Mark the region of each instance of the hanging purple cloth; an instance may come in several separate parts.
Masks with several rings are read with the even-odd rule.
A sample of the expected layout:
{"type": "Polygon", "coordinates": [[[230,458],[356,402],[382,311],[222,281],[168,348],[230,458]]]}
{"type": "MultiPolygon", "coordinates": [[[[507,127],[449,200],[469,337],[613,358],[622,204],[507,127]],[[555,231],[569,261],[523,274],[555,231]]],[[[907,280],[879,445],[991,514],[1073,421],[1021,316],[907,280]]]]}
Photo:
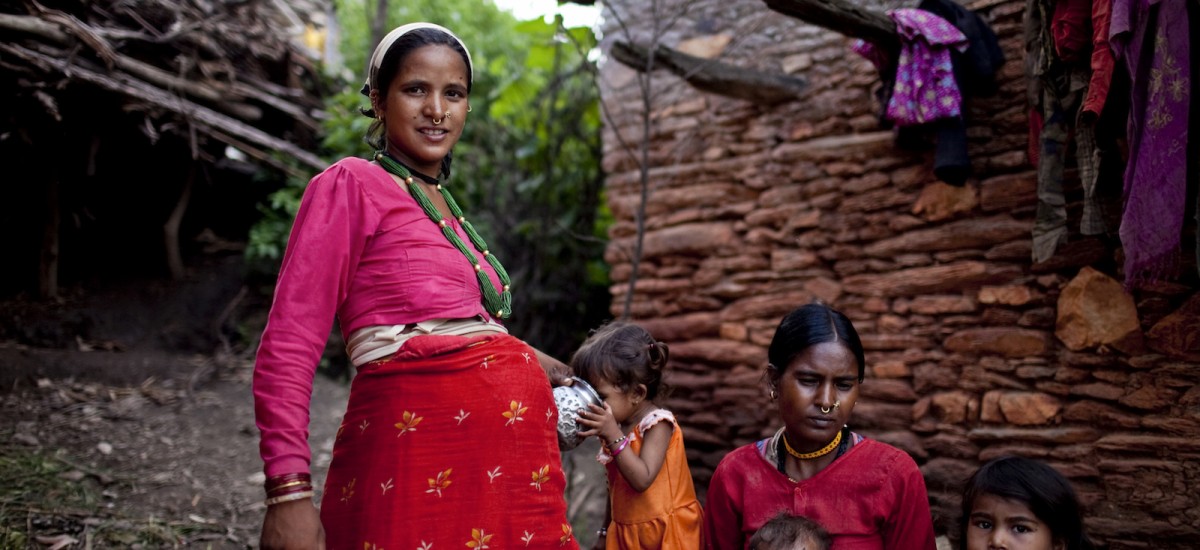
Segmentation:
{"type": "MultiPolygon", "coordinates": [[[[893,93],[887,107],[886,117],[900,126],[922,124],[940,119],[960,116],[962,97],[954,76],[950,47],[963,52],[968,45],[966,36],[945,19],[924,10],[903,8],[890,11],[889,15],[896,23],[901,45],[893,93]]],[[[886,57],[872,44],[859,40],[852,45],[854,50],[878,65],[886,57]]]]}
{"type": "Polygon", "coordinates": [[[1110,41],[1118,61],[1125,64],[1131,79],[1128,127],[1129,160],[1126,167],[1124,188],[1125,202],[1119,233],[1124,250],[1126,286],[1131,287],[1172,274],[1178,258],[1187,192],[1187,156],[1190,90],[1189,24],[1185,0],[1113,0],[1110,41]]]}

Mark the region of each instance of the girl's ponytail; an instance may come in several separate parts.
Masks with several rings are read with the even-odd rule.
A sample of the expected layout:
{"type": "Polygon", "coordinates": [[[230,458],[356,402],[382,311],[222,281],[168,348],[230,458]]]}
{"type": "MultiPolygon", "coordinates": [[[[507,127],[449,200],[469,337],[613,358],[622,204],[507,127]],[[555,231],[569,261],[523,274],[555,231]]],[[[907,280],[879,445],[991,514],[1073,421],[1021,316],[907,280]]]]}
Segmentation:
{"type": "Polygon", "coordinates": [[[663,370],[665,367],[669,358],[669,349],[666,343],[655,341],[651,341],[647,346],[647,354],[649,361],[648,365],[653,370],[663,370]]]}

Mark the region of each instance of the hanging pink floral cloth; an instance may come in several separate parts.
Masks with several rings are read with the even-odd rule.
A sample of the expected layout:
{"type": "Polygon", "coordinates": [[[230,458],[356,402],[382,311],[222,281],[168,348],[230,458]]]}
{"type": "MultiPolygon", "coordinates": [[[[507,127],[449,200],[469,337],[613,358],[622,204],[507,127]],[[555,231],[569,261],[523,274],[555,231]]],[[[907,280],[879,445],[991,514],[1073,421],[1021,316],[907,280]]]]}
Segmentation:
{"type": "MultiPolygon", "coordinates": [[[[922,124],[939,119],[959,116],[961,112],[962,96],[954,77],[950,48],[964,51],[969,46],[966,36],[946,20],[928,11],[906,8],[889,11],[889,15],[896,23],[901,45],[894,88],[886,112],[886,117],[900,126],[922,124]]],[[[853,43],[853,49],[879,66],[882,59],[888,57],[873,44],[860,40],[853,43]]]]}

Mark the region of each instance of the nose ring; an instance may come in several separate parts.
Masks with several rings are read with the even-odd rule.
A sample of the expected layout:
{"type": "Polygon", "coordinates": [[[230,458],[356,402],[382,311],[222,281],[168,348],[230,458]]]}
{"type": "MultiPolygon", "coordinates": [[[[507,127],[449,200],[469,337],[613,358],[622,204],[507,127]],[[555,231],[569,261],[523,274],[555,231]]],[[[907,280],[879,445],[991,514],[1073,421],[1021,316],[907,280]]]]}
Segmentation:
{"type": "Polygon", "coordinates": [[[446,111],[442,119],[437,119],[435,118],[431,119],[433,124],[436,125],[434,126],[439,125],[445,120],[451,116],[451,111],[446,111]]]}
{"type": "Polygon", "coordinates": [[[840,401],[836,401],[832,408],[820,407],[821,412],[824,414],[828,414],[837,409],[840,407],[840,401]]]}

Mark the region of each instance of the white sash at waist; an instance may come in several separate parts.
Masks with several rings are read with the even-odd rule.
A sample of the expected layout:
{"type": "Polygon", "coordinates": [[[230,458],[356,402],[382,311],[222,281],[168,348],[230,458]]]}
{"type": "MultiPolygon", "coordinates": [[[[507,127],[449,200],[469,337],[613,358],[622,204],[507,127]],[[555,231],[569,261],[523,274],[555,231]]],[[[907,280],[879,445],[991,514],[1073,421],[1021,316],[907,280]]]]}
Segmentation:
{"type": "Polygon", "coordinates": [[[502,324],[476,317],[468,319],[432,319],[404,325],[383,325],[363,327],[353,332],[347,341],[347,352],[353,365],[358,366],[371,361],[391,356],[401,349],[404,343],[412,337],[424,335],[460,335],[484,331],[509,333],[502,324]]]}

